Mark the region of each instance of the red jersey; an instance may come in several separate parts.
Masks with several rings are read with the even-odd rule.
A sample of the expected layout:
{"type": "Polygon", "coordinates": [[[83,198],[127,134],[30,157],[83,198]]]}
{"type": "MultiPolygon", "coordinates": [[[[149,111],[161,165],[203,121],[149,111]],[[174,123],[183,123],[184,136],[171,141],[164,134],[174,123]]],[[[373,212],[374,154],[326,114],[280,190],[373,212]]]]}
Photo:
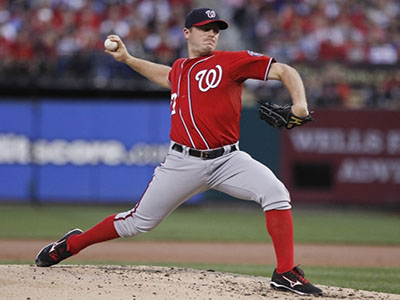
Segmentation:
{"type": "Polygon", "coordinates": [[[171,86],[171,126],[170,139],[178,143],[193,148],[203,150],[217,148],[236,143],[239,139],[239,126],[241,111],[241,99],[243,83],[247,78],[266,80],[269,72],[270,66],[274,59],[267,56],[249,51],[232,52],[224,51],[215,51],[210,55],[192,59],[186,58],[181,58],[175,61],[169,74],[169,79],[171,86]]]}

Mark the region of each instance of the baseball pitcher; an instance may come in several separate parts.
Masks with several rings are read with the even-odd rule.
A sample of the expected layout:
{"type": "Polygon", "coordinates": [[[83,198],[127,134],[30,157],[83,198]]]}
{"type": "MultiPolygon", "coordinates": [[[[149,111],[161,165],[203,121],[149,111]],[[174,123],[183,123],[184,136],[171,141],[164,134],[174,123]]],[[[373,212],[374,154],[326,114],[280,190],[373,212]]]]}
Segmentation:
{"type": "Polygon", "coordinates": [[[291,128],[302,125],[311,119],[307,105],[306,97],[302,81],[296,70],[267,56],[249,51],[232,52],[215,50],[218,42],[220,31],[228,28],[228,23],[220,18],[214,10],[207,8],[198,8],[190,12],[186,17],[183,32],[188,48],[188,57],[176,60],[171,67],[154,63],[136,58],[129,54],[122,40],[117,35],[111,35],[107,38],[118,44],[117,48],[106,52],[152,81],[171,90],[170,109],[171,119],[170,148],[164,162],[156,168],[152,177],[140,200],[132,210],[109,216],[86,232],[76,229],[70,231],[59,240],[44,247],[36,257],[36,265],[43,267],[54,265],[93,244],[121,237],[130,237],[152,230],[159,224],[176,208],[195,194],[211,189],[217,190],[241,199],[258,202],[265,213],[267,231],[272,238],[277,260],[277,266],[272,275],[271,286],[276,289],[288,290],[301,295],[322,295],[322,291],[307,280],[303,272],[294,262],[293,226],[289,193],[282,182],[274,175],[270,169],[239,149],[239,125],[241,110],[241,97],[243,84],[247,78],[262,80],[280,80],[289,92],[292,100],[292,106],[281,106],[262,103],[259,116],[273,126],[291,128]]]}

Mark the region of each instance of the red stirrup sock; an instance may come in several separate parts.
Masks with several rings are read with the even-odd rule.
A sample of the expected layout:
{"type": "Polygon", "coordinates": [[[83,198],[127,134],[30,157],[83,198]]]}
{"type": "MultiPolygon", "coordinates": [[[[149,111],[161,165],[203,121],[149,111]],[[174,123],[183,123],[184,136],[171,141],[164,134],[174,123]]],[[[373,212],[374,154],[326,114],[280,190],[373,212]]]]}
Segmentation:
{"type": "Polygon", "coordinates": [[[105,218],[105,219],[90,229],[78,235],[74,235],[69,238],[67,242],[67,248],[72,254],[76,254],[85,248],[93,244],[102,242],[120,237],[116,231],[114,225],[114,217],[116,216],[115,214],[105,218]]]}
{"type": "Polygon", "coordinates": [[[266,224],[267,230],[272,240],[274,247],[277,260],[277,273],[284,273],[291,270],[294,266],[294,245],[293,224],[292,215],[290,209],[286,210],[273,210],[265,212],[266,220],[266,224]]]}

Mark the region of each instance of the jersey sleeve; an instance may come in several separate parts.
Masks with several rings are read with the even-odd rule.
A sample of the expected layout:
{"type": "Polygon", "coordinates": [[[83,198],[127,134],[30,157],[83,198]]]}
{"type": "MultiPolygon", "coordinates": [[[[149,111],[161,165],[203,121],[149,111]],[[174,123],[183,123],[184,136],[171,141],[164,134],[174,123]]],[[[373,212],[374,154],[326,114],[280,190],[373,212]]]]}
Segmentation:
{"type": "Polygon", "coordinates": [[[244,81],[247,79],[252,79],[267,80],[271,64],[276,60],[262,54],[261,54],[250,51],[241,51],[239,52],[232,52],[229,62],[229,67],[231,76],[234,81],[244,81]]]}

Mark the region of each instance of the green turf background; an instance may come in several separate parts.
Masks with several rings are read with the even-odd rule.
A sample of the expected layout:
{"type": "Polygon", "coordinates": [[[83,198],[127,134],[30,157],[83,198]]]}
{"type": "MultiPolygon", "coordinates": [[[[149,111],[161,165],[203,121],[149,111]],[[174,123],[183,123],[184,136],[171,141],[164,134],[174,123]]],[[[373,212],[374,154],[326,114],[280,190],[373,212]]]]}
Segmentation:
{"type": "MultiPolygon", "coordinates": [[[[238,241],[261,242],[270,241],[265,228],[265,220],[262,211],[252,206],[245,206],[223,207],[197,206],[199,207],[182,207],[173,212],[163,223],[152,232],[136,237],[136,239],[151,240],[213,241],[238,241]]],[[[293,208],[293,213],[296,243],[358,244],[389,245],[400,245],[400,213],[361,211],[354,209],[343,210],[333,209],[299,209],[293,208]]],[[[58,238],[60,234],[74,227],[79,227],[84,230],[89,228],[107,216],[111,214],[131,209],[127,206],[89,206],[45,205],[41,206],[19,205],[0,205],[0,238],[58,238]]]]}
{"type": "MultiPolygon", "coordinates": [[[[400,245],[400,214],[395,212],[376,212],[371,210],[345,209],[340,210],[331,208],[319,209],[294,208],[293,213],[295,229],[295,243],[344,244],[387,245],[400,245]]],[[[152,232],[138,236],[134,239],[147,240],[215,241],[266,242],[271,243],[266,233],[263,212],[251,205],[237,206],[233,207],[225,206],[211,206],[183,207],[178,209],[167,218],[163,223],[152,232]]],[[[8,205],[2,204],[0,208],[0,238],[25,239],[35,239],[44,238],[57,239],[65,232],[74,227],[79,227],[85,230],[97,223],[108,215],[129,209],[131,207],[123,206],[45,205],[41,206],[21,205],[8,205]]],[[[307,278],[319,284],[330,285],[378,291],[400,294],[400,268],[366,268],[310,267],[306,266],[307,278]]],[[[263,276],[270,276],[274,266],[246,265],[214,265],[192,264],[173,264],[177,266],[181,266],[263,276]]],[[[32,263],[30,262],[3,261],[0,263],[32,263]]],[[[135,262],[120,261],[121,264],[135,264],[135,262]]],[[[162,262],[148,264],[169,265],[162,262]]]]}

